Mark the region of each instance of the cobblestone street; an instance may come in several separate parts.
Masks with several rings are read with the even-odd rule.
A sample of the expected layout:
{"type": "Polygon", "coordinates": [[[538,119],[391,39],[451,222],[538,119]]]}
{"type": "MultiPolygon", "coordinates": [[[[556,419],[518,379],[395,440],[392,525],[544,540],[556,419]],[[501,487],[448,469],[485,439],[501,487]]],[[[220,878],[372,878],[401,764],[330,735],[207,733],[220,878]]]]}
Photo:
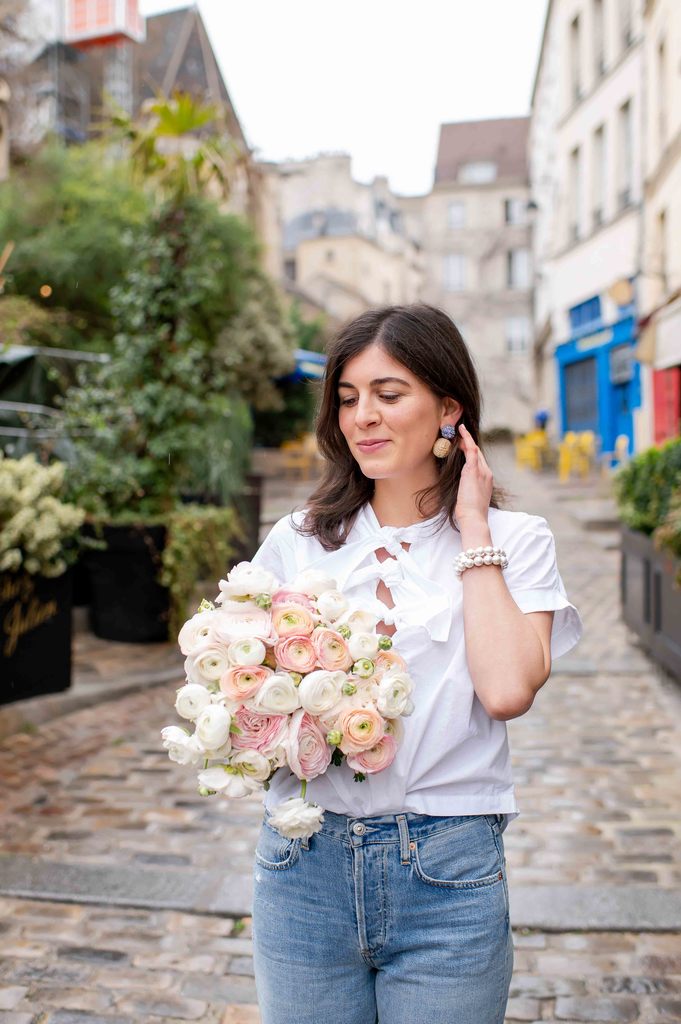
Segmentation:
{"type": "MultiPolygon", "coordinates": [[[[251,858],[260,816],[260,801],[223,802],[198,797],[190,771],[171,763],[160,748],[159,729],[175,721],[171,706],[176,683],[164,683],[79,710],[5,739],[0,749],[3,788],[0,797],[0,1021],[9,1024],[156,1024],[190,1020],[206,1024],[258,1024],[248,915],[251,858]]],[[[556,535],[560,569],[569,595],[584,616],[585,634],[580,646],[559,662],[528,715],[509,723],[520,816],[505,832],[516,955],[507,1022],[624,1022],[663,1024],[681,1019],[681,689],[652,666],[619,620],[618,557],[614,529],[598,529],[597,514],[606,503],[596,489],[515,471],[509,449],[498,448],[491,459],[497,481],[510,491],[509,507],[545,515],[556,535]]],[[[269,492],[264,517],[269,523],[291,507],[291,492],[280,483],[269,492]]],[[[306,488],[298,484],[293,501],[301,501],[306,488]]]]}

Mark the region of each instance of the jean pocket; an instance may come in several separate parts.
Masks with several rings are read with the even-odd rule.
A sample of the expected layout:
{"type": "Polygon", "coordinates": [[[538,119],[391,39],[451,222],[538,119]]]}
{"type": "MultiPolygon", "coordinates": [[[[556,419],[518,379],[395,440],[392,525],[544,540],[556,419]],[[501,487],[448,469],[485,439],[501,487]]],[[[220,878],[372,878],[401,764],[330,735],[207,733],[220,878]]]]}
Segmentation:
{"type": "Polygon", "coordinates": [[[261,867],[272,870],[284,870],[291,867],[298,858],[301,840],[284,837],[278,832],[265,822],[263,822],[255,851],[255,860],[261,867]]]}
{"type": "Polygon", "coordinates": [[[456,889],[476,889],[500,883],[503,878],[503,861],[488,816],[472,816],[470,821],[431,834],[414,842],[413,861],[415,874],[423,882],[431,885],[456,889]]]}

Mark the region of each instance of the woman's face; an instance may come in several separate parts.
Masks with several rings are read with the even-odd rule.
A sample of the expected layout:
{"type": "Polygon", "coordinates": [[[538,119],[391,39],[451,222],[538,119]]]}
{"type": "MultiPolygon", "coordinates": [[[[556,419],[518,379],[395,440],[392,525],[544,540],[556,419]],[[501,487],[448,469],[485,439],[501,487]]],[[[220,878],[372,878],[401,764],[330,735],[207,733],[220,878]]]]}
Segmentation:
{"type": "Polygon", "coordinates": [[[438,397],[417,377],[403,365],[395,360],[378,344],[372,344],[343,365],[338,386],[339,403],[339,426],[352,454],[366,478],[376,479],[433,473],[435,461],[431,448],[444,422],[455,425],[461,415],[461,405],[452,399],[438,397]]]}

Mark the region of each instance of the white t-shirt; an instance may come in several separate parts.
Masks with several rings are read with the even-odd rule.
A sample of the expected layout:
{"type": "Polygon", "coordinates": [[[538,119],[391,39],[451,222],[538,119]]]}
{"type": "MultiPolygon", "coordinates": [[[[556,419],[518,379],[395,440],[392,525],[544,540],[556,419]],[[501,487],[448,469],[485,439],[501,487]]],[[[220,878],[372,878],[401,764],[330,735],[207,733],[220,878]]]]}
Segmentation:
{"type": "MultiPolygon", "coordinates": [[[[251,562],[269,569],[281,581],[291,582],[300,570],[318,568],[334,578],[353,606],[375,612],[386,625],[395,625],[394,648],[405,660],[414,683],[414,714],[402,720],[405,737],[391,766],[359,783],[345,762],[308,783],[306,796],[327,810],[355,817],[408,812],[440,816],[499,813],[513,819],[517,814],[505,721],[491,720],[475,693],[466,660],[463,613],[463,582],[455,575],[454,562],[462,547],[460,534],[447,523],[437,528],[437,516],[406,527],[381,527],[369,503],[359,511],[345,543],[337,551],[326,552],[317,539],[299,535],[292,526],[304,519],[304,509],[278,520],[251,562]],[[384,580],[396,605],[391,610],[375,595],[379,579],[384,580]],[[381,562],[374,552],[383,547],[394,557],[381,562]]],[[[572,649],[582,634],[581,620],[575,607],[569,602],[557,568],[554,540],[546,520],[536,515],[489,508],[488,519],[493,544],[504,547],[510,562],[503,574],[510,593],[523,612],[555,610],[551,640],[552,660],[572,649]]],[[[265,798],[268,807],[300,792],[300,781],[284,767],[276,771],[265,798]]],[[[494,643],[494,623],[490,623],[490,642],[494,643]]]]}

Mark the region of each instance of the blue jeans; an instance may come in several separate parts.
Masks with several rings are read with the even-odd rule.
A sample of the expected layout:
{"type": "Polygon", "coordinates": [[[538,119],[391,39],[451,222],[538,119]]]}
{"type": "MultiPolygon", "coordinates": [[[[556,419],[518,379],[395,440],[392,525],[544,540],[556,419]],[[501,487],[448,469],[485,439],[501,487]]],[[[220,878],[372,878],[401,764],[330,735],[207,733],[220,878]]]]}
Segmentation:
{"type": "Polygon", "coordinates": [[[500,814],[439,817],[408,813],[355,819],[325,811],[323,829],[307,841],[284,839],[264,819],[255,855],[253,925],[255,977],[263,1024],[377,1024],[496,1024],[503,1024],[513,964],[513,950],[500,814]]]}

